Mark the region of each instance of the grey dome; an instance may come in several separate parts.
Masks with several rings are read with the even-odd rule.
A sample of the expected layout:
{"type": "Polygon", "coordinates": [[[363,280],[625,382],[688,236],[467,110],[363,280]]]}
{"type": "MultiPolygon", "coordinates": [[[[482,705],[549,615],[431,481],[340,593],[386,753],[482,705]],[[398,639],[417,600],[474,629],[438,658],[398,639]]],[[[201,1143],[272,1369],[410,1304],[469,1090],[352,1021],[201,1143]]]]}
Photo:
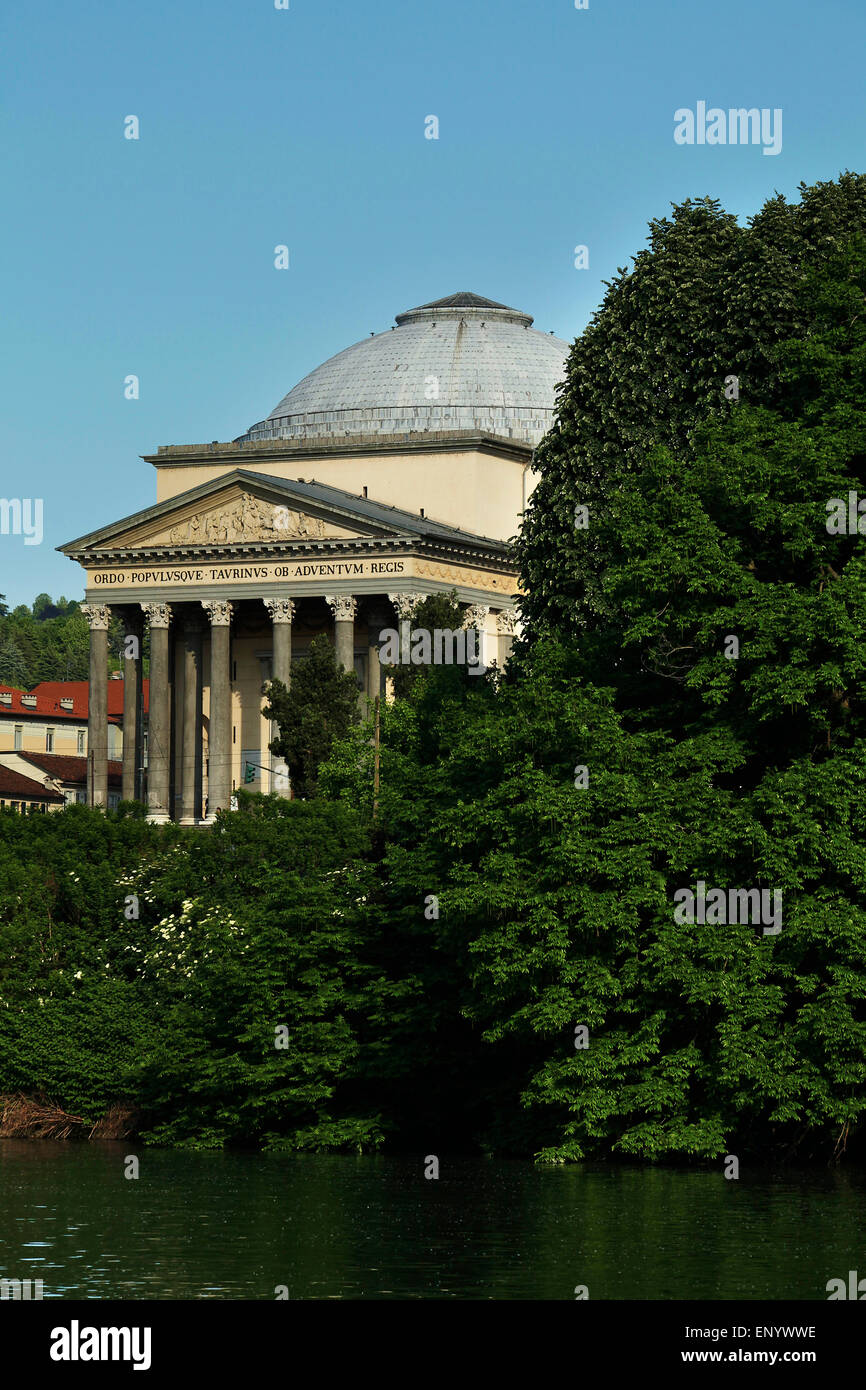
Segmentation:
{"type": "Polygon", "coordinates": [[[309,374],[286,395],[266,419],[251,427],[240,439],[339,439],[355,435],[387,435],[413,432],[471,430],[536,444],[553,423],[555,387],[563,378],[568,343],[531,328],[532,316],[465,291],[397,315],[395,328],[370,337],[337,354],[309,374]]]}

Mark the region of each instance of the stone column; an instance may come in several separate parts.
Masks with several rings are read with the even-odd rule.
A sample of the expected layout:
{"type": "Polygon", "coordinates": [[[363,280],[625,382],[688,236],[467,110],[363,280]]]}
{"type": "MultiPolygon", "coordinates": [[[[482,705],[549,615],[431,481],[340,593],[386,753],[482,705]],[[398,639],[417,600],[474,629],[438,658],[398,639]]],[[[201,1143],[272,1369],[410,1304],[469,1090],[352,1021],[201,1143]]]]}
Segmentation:
{"type": "Polygon", "coordinates": [[[335,644],[337,661],[348,671],[354,671],[354,622],[357,610],[357,600],[350,596],[326,596],[326,601],[333,613],[335,622],[335,644]]]}
{"type": "Polygon", "coordinates": [[[501,611],[496,615],[498,636],[498,662],[500,669],[504,667],[509,658],[518,626],[518,615],[515,609],[501,611]]]}
{"type": "Polygon", "coordinates": [[[288,687],[291,679],[292,626],[295,604],[290,598],[263,599],[272,621],[272,640],[273,646],[272,677],[279,680],[288,687]]]}
{"type": "Polygon", "coordinates": [[[466,629],[475,628],[478,634],[478,644],[476,650],[478,659],[476,664],[485,668],[487,664],[486,643],[486,624],[490,609],[488,605],[480,604],[473,604],[466,609],[463,615],[462,627],[466,629]]]}
{"type": "Polygon", "coordinates": [[[367,679],[366,695],[371,702],[381,693],[381,668],[379,652],[381,629],[389,625],[389,619],[381,610],[374,607],[367,612],[368,652],[367,679]]]}
{"type": "Polygon", "coordinates": [[[142,673],[143,665],[141,657],[142,627],[141,614],[127,611],[124,616],[124,700],[123,723],[122,786],[122,800],[127,801],[141,801],[142,759],[142,673]]]}
{"type": "Polygon", "coordinates": [[[183,701],[181,819],[181,825],[197,825],[202,817],[202,623],[197,617],[189,616],[184,619],[184,678],[183,701]]]}
{"type": "Polygon", "coordinates": [[[169,792],[170,818],[178,823],[181,817],[182,757],[184,653],[185,642],[179,608],[174,611],[175,620],[170,636],[169,663],[169,682],[171,705],[170,723],[171,737],[169,792]]]}
{"type": "MultiPolygon", "coordinates": [[[[263,599],[272,621],[272,657],[271,672],[272,678],[280,680],[287,688],[291,684],[292,626],[296,606],[290,598],[263,599]]],[[[277,796],[290,797],[289,771],[285,760],[272,754],[273,761],[272,766],[271,789],[277,796]]],[[[278,726],[272,722],[271,727],[272,739],[278,735],[278,726]]]]}
{"type": "Polygon", "coordinates": [[[142,603],[141,607],[149,624],[150,644],[149,710],[147,789],[148,819],[153,822],[167,822],[170,818],[170,804],[171,698],[169,664],[169,630],[171,611],[170,605],[159,603],[142,603]]]}
{"type": "Polygon", "coordinates": [[[80,604],[80,610],[88,621],[90,629],[87,776],[87,805],[107,809],[108,798],[107,657],[108,653],[107,640],[110,611],[109,605],[86,604],[80,604]]]}
{"type": "MultiPolygon", "coordinates": [[[[387,596],[397,612],[400,643],[399,647],[402,662],[405,646],[403,624],[409,622],[411,631],[412,620],[418,606],[425,597],[424,593],[413,591],[389,592],[387,596]]],[[[394,697],[394,683],[393,676],[387,676],[385,684],[386,688],[385,697],[390,702],[394,697]]]]}
{"type": "Polygon", "coordinates": [[[218,810],[230,808],[232,779],[230,631],[232,606],[229,601],[200,601],[210,620],[210,699],[209,722],[209,762],[207,822],[212,822],[218,810]]]}

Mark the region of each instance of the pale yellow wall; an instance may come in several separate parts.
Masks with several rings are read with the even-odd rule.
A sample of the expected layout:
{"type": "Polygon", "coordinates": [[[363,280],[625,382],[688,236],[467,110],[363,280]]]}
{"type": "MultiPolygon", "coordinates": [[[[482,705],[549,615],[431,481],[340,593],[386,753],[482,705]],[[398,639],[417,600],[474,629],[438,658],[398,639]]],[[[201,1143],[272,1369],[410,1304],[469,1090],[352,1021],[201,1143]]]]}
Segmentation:
{"type": "Polygon", "coordinates": [[[524,492],[524,509],[542,476],[531,469],[527,469],[525,477],[524,492]]]}
{"type": "Polygon", "coordinates": [[[0,810],[16,810],[23,814],[26,813],[26,808],[33,806],[37,808],[37,813],[45,813],[49,813],[64,809],[64,802],[53,802],[46,804],[35,797],[31,799],[25,796],[20,796],[16,798],[8,797],[0,797],[0,810]]]}
{"type": "Polygon", "coordinates": [[[423,509],[427,517],[491,538],[508,539],[517,532],[532,476],[520,461],[475,450],[335,456],[323,453],[301,458],[274,458],[272,454],[258,455],[251,450],[241,458],[221,459],[211,464],[160,463],[157,469],[157,502],[161,502],[241,467],[267,476],[321,482],[360,495],[366,485],[369,498],[418,514],[423,509]]]}
{"type": "MultiPolygon", "coordinates": [[[[88,749],[87,724],[68,721],[53,721],[49,719],[23,720],[13,712],[4,711],[0,716],[0,752],[14,751],[14,730],[19,725],[23,730],[21,751],[47,753],[46,735],[49,728],[55,732],[53,754],[69,756],[86,756],[88,749]],[[79,731],[84,732],[84,752],[79,753],[77,736],[79,731]]],[[[122,760],[122,728],[111,723],[108,727],[108,760],[117,761],[122,760]]]]}
{"type": "MultiPolygon", "coordinates": [[[[254,653],[266,651],[271,644],[265,635],[260,634],[253,636],[242,636],[232,640],[232,656],[237,672],[232,691],[232,725],[233,729],[232,774],[234,788],[242,784],[241,758],[244,750],[256,754],[252,761],[268,765],[272,760],[266,746],[269,739],[269,725],[261,713],[265,700],[262,694],[263,677],[261,661],[254,653]]],[[[257,780],[249,784],[247,789],[253,792],[270,791],[270,778],[262,769],[257,769],[257,780]]]]}

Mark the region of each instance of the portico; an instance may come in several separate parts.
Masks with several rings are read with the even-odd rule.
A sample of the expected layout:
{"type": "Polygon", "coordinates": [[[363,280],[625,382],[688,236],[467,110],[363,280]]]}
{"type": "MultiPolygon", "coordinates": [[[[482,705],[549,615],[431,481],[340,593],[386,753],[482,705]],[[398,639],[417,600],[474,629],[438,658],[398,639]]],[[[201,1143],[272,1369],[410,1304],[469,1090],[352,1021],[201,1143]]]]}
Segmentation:
{"type": "Polygon", "coordinates": [[[289,796],[287,770],[268,750],[276,731],[263,716],[270,678],[289,684],[294,663],[305,660],[313,637],[326,632],[344,669],[355,672],[362,704],[386,692],[379,660],[380,631],[398,625],[427,594],[454,591],[465,608],[466,621],[485,633],[486,663],[504,663],[513,637],[515,575],[508,545],[322,485],[272,479],[238,470],[171,500],[62,548],[87,569],[85,614],[91,626],[89,803],[107,805],[107,637],[110,617],[120,617],[130,654],[124,662],[128,692],[137,689],[145,646],[150,651],[150,727],[146,786],[136,781],[134,769],[141,767],[141,732],[137,701],[130,696],[124,707],[124,797],[146,800],[151,819],[192,825],[211,821],[239,786],[289,796]],[[212,543],[226,511],[248,517],[241,537],[212,543]],[[194,542],[180,521],[192,501],[197,510],[194,542]]]}

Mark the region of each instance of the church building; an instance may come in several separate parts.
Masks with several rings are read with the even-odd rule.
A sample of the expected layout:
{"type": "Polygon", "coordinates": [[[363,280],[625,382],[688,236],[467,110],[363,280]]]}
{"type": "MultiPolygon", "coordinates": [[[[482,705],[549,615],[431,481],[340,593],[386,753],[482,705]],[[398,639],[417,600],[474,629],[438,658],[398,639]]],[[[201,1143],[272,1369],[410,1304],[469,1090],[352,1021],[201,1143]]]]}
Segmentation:
{"type": "Polygon", "coordinates": [[[123,715],[123,798],[145,800],[152,820],[209,823],[253,768],[249,790],[289,794],[286,770],[268,750],[277,731],[263,716],[268,680],[290,681],[292,663],[303,659],[315,635],[328,633],[343,667],[356,672],[361,694],[370,698],[383,691],[379,652],[381,630],[398,626],[428,594],[457,592],[466,624],[479,630],[486,664],[506,662],[515,631],[517,576],[510,544],[535,481],[533,448],[553,423],[556,385],[564,378],[567,343],[532,328],[532,316],[470,293],[460,293],[397,315],[394,327],[351,346],[312,371],[262,420],[230,443],[166,445],[144,458],[156,469],[156,503],[59,548],[86,570],[85,612],[91,632],[88,722],[88,802],[106,807],[108,794],[107,626],[112,615],[120,616],[127,634],[123,715]],[[150,642],[149,739],[146,770],[141,749],[141,641],[146,623],[150,642]]]}

